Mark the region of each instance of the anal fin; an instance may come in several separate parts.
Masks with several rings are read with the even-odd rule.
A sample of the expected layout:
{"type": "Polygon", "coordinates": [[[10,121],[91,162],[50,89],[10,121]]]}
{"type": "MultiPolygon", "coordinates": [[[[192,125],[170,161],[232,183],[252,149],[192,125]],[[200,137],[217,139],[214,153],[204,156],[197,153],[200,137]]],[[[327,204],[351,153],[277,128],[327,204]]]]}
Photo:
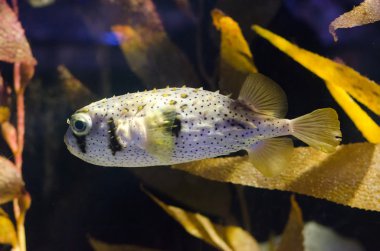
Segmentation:
{"type": "Polygon", "coordinates": [[[264,176],[270,177],[275,176],[281,173],[287,166],[293,151],[293,141],[289,138],[271,138],[269,139],[261,140],[252,145],[248,150],[249,159],[255,168],[259,170],[264,176]]]}

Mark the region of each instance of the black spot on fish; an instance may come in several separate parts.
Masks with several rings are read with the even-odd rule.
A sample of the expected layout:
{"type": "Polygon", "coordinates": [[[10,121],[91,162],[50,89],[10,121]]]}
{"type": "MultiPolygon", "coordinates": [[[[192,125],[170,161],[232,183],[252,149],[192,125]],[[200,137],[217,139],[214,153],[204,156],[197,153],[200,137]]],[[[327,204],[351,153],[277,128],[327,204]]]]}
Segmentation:
{"type": "Polygon", "coordinates": [[[82,153],[86,153],[86,136],[79,136],[75,134],[72,135],[74,136],[79,147],[82,153]]]}
{"type": "Polygon", "coordinates": [[[181,130],[181,120],[177,118],[175,118],[171,131],[172,131],[172,135],[176,135],[174,136],[178,137],[181,130]]]}
{"type": "Polygon", "coordinates": [[[116,137],[115,132],[116,127],[113,118],[110,118],[108,121],[108,128],[109,144],[109,148],[114,156],[117,151],[121,151],[122,149],[122,147],[118,141],[116,137]]]}

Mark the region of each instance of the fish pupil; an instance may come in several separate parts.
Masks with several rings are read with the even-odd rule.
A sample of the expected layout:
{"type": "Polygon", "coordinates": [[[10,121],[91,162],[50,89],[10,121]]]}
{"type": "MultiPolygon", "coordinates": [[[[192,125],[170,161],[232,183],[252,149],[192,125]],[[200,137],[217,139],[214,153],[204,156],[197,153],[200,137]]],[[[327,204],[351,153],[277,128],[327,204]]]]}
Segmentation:
{"type": "Polygon", "coordinates": [[[74,123],[74,126],[76,130],[82,132],[80,131],[84,131],[86,129],[86,125],[84,121],[78,120],[77,119],[74,123]]]}

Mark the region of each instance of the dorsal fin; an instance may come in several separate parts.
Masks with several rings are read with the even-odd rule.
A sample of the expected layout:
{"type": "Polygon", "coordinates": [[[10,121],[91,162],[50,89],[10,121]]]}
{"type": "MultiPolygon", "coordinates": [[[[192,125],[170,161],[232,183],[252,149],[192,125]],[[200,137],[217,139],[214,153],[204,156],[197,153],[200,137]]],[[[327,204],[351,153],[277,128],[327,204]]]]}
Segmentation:
{"type": "Polygon", "coordinates": [[[258,113],[278,118],[282,118],[286,115],[287,109],[287,99],[285,94],[281,87],[269,78],[259,73],[255,73],[253,74],[249,74],[244,83],[240,92],[238,99],[248,106],[254,111],[258,113]]]}

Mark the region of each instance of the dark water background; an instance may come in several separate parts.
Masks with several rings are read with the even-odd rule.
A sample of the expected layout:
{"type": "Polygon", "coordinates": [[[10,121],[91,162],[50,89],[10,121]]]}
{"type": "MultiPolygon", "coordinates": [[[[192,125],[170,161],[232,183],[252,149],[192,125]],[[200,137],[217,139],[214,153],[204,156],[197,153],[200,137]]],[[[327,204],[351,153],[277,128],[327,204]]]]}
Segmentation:
{"type": "MultiPolygon", "coordinates": [[[[28,251],[71,250],[91,250],[87,240],[89,236],[111,243],[126,243],[166,250],[215,250],[203,242],[189,235],[140,190],[141,179],[128,169],[96,167],[77,159],[66,150],[62,139],[66,128],[66,119],[74,110],[59,97],[57,66],[63,64],[92,91],[99,97],[145,89],[138,78],[130,69],[108,27],[120,20],[120,9],[100,0],[62,1],[58,0],[55,4],[41,9],[32,8],[24,1],[20,1],[20,18],[38,63],[36,75],[27,92],[27,128],[24,176],[27,187],[33,198],[32,207],[27,216],[26,226],[28,251]]],[[[321,80],[249,30],[249,26],[254,22],[258,23],[304,48],[330,58],[338,57],[358,71],[380,83],[380,23],[338,32],[340,40],[336,45],[328,33],[328,24],[338,15],[349,10],[361,1],[315,0],[303,0],[273,1],[273,9],[265,6],[265,18],[251,10],[261,7],[265,1],[233,1],[236,8],[224,9],[226,13],[239,20],[253,51],[255,62],[260,71],[281,84],[288,96],[289,106],[288,118],[296,117],[317,108],[330,106],[337,110],[341,120],[344,143],[365,141],[361,135],[329,94],[321,80]]],[[[265,241],[273,234],[281,233],[286,222],[289,210],[289,193],[251,188],[244,189],[251,220],[244,223],[240,212],[236,187],[232,185],[221,185],[227,188],[225,197],[231,196],[230,203],[222,206],[209,205],[213,213],[203,212],[219,223],[232,222],[244,225],[250,225],[252,234],[260,241],[265,241]],[[234,216],[226,219],[225,215],[234,216]]],[[[313,220],[330,227],[345,236],[358,240],[368,250],[380,250],[380,214],[346,207],[323,200],[297,195],[297,199],[303,211],[305,221],[313,220]]],[[[177,9],[173,1],[154,1],[170,37],[186,54],[192,63],[196,65],[195,46],[196,27],[194,23],[177,9]]],[[[207,71],[212,72],[218,52],[218,34],[210,24],[211,20],[207,14],[219,1],[190,1],[197,14],[202,5],[204,14],[202,21],[204,35],[202,40],[207,71]]],[[[203,183],[202,179],[188,175],[184,178],[190,183],[203,183]]],[[[169,177],[175,177],[177,172],[159,168],[169,177]]],[[[162,195],[165,200],[187,208],[188,206],[162,195]]],[[[211,198],[217,195],[210,193],[203,196],[211,198]]],[[[145,168],[144,173],[150,173],[150,168],[145,168]]]]}

